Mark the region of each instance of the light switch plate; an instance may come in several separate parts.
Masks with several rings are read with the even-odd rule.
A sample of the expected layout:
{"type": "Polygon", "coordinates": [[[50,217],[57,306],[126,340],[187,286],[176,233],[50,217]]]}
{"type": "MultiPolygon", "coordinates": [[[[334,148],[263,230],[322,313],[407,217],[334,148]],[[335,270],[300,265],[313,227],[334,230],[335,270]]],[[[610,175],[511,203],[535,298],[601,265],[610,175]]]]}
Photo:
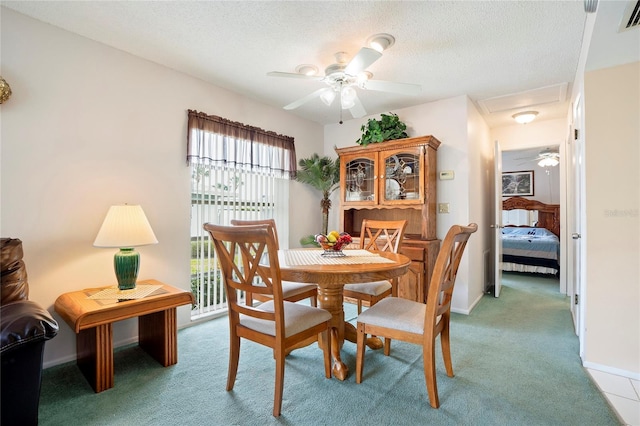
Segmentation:
{"type": "Polygon", "coordinates": [[[448,171],[441,171],[439,174],[440,181],[441,180],[453,180],[454,178],[454,171],[450,170],[446,170],[448,171]]]}
{"type": "Polygon", "coordinates": [[[438,206],[438,213],[449,213],[449,203],[439,203],[438,206]]]}

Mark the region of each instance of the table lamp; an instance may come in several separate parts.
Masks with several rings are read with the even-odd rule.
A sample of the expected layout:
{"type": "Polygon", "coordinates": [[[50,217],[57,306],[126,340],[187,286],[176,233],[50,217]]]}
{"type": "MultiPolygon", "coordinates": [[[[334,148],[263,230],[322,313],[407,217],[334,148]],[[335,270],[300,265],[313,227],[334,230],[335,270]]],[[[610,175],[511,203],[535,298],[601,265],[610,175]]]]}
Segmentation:
{"type": "Polygon", "coordinates": [[[111,206],[93,244],[95,247],[114,248],[121,248],[114,256],[114,264],[119,290],[135,289],[140,263],[140,254],[132,247],[159,243],[140,205],[118,205],[111,206]]]}

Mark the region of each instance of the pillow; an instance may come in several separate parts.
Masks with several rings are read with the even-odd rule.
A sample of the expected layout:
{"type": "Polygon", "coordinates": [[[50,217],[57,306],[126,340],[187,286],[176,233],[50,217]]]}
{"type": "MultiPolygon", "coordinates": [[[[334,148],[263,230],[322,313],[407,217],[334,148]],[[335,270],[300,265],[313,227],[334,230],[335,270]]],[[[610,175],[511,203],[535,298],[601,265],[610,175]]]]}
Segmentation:
{"type": "Polygon", "coordinates": [[[541,228],[519,227],[506,227],[502,229],[502,233],[506,235],[536,235],[538,230],[541,228]]]}
{"type": "Polygon", "coordinates": [[[555,236],[555,234],[545,228],[518,227],[506,227],[502,229],[502,235],[525,236],[531,236],[544,237],[555,236]]]}

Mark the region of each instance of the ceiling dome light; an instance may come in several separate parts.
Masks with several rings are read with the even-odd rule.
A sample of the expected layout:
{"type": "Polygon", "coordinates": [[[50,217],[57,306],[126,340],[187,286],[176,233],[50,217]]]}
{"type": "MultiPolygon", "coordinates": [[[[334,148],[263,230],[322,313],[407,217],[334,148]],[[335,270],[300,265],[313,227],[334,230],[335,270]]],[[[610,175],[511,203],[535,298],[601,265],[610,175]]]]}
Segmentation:
{"type": "Polygon", "coordinates": [[[367,45],[381,53],[385,50],[391,47],[395,42],[395,38],[388,34],[384,33],[380,33],[372,36],[367,39],[367,45]]]}
{"type": "Polygon", "coordinates": [[[537,164],[541,167],[553,167],[558,165],[559,164],[559,160],[554,157],[548,157],[541,159],[537,164]]]}
{"type": "Polygon", "coordinates": [[[513,115],[512,117],[519,123],[521,124],[525,124],[529,123],[535,119],[539,112],[535,111],[525,111],[513,115]]]}
{"type": "Polygon", "coordinates": [[[296,69],[295,69],[297,73],[305,75],[310,76],[316,75],[318,73],[318,69],[316,66],[308,64],[304,64],[297,66],[296,69]]]}

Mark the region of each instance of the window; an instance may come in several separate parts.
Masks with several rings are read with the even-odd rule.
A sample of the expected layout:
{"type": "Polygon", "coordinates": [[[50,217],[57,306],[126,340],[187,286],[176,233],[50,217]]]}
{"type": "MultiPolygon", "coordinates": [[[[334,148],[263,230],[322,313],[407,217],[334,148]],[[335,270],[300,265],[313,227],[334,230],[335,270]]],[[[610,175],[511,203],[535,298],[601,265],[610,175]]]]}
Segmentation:
{"type": "Polygon", "coordinates": [[[254,219],[275,218],[278,227],[281,244],[285,249],[288,240],[289,180],[295,173],[295,150],[292,138],[189,110],[188,143],[187,161],[191,171],[191,285],[196,301],[191,318],[197,318],[215,313],[226,311],[226,298],[216,255],[207,232],[203,231],[203,224],[209,222],[228,226],[231,219],[254,219]]]}

